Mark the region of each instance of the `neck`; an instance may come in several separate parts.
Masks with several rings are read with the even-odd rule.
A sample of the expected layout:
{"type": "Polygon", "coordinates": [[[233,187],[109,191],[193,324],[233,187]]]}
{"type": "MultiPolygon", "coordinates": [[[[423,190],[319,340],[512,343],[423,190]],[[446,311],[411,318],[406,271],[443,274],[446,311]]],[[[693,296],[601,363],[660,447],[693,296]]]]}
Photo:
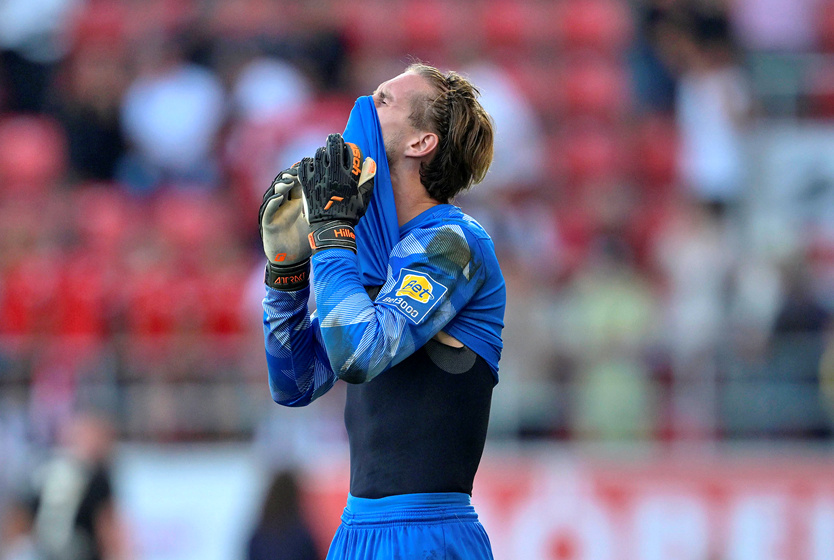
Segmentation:
{"type": "Polygon", "coordinates": [[[392,184],[399,227],[403,225],[423,212],[441,203],[429,196],[425,188],[420,181],[419,174],[410,174],[392,173],[392,184]]]}

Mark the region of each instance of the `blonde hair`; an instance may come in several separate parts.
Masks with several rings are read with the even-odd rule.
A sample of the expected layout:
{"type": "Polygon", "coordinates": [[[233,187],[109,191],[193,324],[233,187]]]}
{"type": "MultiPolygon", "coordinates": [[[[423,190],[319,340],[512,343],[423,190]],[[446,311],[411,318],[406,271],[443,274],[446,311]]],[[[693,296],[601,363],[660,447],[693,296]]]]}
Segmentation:
{"type": "Polygon", "coordinates": [[[493,158],[493,147],[494,135],[492,119],[479,102],[480,92],[469,80],[452,70],[444,74],[436,68],[419,62],[410,65],[405,71],[416,73],[428,81],[436,93],[432,95],[417,94],[412,98],[411,124],[417,129],[437,133],[439,141],[434,157],[421,165],[420,173],[421,181],[431,197],[445,204],[459,193],[484,180],[493,158]]]}

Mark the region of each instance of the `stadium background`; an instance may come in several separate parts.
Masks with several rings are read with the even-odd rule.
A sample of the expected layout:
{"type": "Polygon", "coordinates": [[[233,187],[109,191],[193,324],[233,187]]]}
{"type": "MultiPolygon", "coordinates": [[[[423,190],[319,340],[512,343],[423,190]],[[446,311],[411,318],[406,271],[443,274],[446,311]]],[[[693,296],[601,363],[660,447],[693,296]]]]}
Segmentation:
{"type": "Polygon", "coordinates": [[[474,494],[499,559],[818,560],[834,558],[834,345],[829,321],[834,295],[834,3],[827,0],[511,0],[306,2],[259,0],[6,0],[0,3],[0,514],[29,489],[32,473],[60,447],[60,430],[79,409],[106,415],[118,441],[112,458],[117,500],[135,559],[241,558],[271,471],[295,468],[304,489],[306,515],[322,544],[332,535],[346,491],[347,467],[340,387],[306,410],[282,410],[268,398],[260,325],[263,259],[254,218],[262,192],[274,174],[342,128],[354,100],[401,71],[413,56],[443,68],[460,69],[480,85],[498,131],[496,160],[487,182],[458,202],[493,234],[508,286],[505,345],[487,449],[474,494]]]}

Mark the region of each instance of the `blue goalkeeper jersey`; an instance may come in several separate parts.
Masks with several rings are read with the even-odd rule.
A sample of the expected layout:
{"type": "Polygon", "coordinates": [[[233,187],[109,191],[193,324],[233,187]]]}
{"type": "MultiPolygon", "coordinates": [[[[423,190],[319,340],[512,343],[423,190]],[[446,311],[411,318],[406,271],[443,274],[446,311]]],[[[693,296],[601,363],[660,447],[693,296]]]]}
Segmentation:
{"type": "Polygon", "coordinates": [[[303,406],[327,392],[339,378],[354,383],[366,383],[408,357],[442,330],[457,339],[486,361],[497,383],[506,293],[504,282],[492,241],[480,225],[454,205],[440,204],[422,213],[401,227],[399,241],[393,248],[387,261],[387,278],[373,301],[362,282],[357,255],[346,249],[330,249],[318,252],[312,257],[313,281],[318,310],[311,317],[307,308],[309,288],[285,293],[268,287],[264,302],[264,330],[270,389],[275,402],[289,406],[303,406]]]}

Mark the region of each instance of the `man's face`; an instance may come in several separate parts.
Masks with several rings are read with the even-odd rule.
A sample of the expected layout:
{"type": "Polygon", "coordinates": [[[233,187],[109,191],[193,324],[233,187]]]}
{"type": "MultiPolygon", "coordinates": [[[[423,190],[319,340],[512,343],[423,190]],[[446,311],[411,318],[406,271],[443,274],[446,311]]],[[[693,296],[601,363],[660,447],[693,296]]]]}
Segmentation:
{"type": "Polygon", "coordinates": [[[430,94],[431,90],[429,84],[418,74],[407,72],[383,83],[372,93],[380,124],[390,168],[395,167],[397,162],[404,156],[405,149],[410,139],[418,132],[412,125],[409,117],[412,110],[412,99],[415,94],[420,93],[430,94]]]}

